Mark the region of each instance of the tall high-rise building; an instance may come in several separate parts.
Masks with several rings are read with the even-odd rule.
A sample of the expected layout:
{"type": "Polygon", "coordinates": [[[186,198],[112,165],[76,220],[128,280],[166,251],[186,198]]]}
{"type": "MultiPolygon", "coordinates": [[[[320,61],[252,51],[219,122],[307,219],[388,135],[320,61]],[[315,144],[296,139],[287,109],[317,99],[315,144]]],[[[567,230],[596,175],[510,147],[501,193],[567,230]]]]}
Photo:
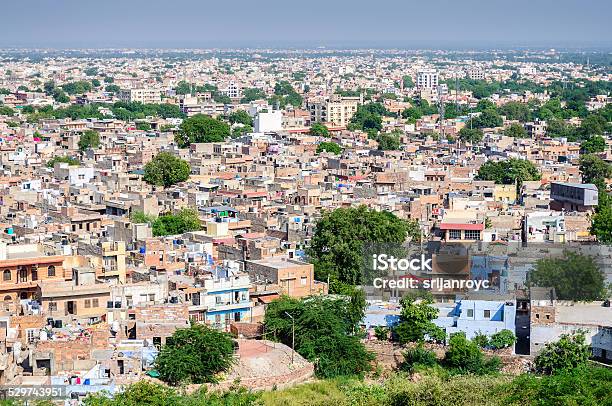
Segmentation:
{"type": "Polygon", "coordinates": [[[416,86],[418,90],[425,89],[436,89],[438,85],[439,77],[438,72],[434,69],[422,69],[417,74],[417,81],[416,86]]]}

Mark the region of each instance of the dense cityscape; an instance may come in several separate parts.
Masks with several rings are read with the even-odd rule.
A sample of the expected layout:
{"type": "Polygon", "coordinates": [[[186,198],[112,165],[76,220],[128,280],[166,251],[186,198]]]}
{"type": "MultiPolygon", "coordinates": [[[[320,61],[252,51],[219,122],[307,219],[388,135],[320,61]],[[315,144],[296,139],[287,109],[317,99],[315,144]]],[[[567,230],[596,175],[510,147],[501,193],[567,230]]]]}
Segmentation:
{"type": "Polygon", "coordinates": [[[119,48],[39,48],[0,49],[0,312],[0,394],[5,404],[178,405],[612,405],[612,190],[612,54],[605,51],[543,48],[436,50],[311,48],[159,49],[119,48]]]}

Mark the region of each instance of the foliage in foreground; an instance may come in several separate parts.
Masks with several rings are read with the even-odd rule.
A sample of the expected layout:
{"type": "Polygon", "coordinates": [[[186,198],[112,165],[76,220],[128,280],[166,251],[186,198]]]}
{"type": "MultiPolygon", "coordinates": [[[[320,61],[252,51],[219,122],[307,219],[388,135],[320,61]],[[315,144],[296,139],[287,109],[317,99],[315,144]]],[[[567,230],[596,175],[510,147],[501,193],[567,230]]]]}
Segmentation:
{"type": "Polygon", "coordinates": [[[188,395],[174,389],[145,381],[130,386],[127,391],[111,399],[100,393],[89,395],[85,402],[86,406],[168,406],[172,405],[185,406],[207,405],[214,406],[226,405],[247,406],[263,405],[270,406],[305,406],[326,405],[345,406],[353,405],[362,406],[446,406],[450,405],[495,406],[522,406],[527,405],[550,406],[572,406],[579,405],[606,406],[612,404],[612,368],[587,367],[543,377],[531,374],[524,374],[515,378],[508,376],[478,376],[470,375],[460,376],[446,375],[435,369],[419,370],[418,378],[402,373],[394,374],[381,383],[368,383],[355,379],[335,379],[312,382],[287,389],[262,392],[249,392],[243,389],[233,389],[225,393],[214,393],[200,390],[188,395]]]}
{"type": "Polygon", "coordinates": [[[583,367],[586,365],[591,354],[589,346],[585,342],[585,335],[582,333],[571,335],[563,334],[558,341],[547,344],[543,350],[539,353],[535,359],[535,365],[538,372],[546,374],[554,374],[560,371],[567,371],[583,367]]]}
{"type": "Polygon", "coordinates": [[[230,335],[201,324],[195,324],[188,328],[176,330],[161,350],[155,361],[155,366],[159,373],[162,380],[171,384],[176,384],[184,382],[194,383],[217,382],[217,374],[228,370],[232,365],[234,358],[234,342],[230,335]]]}
{"type": "Polygon", "coordinates": [[[365,300],[362,292],[356,290],[350,299],[334,299],[323,297],[313,297],[300,300],[286,297],[273,301],[266,310],[265,321],[266,331],[288,346],[292,345],[293,324],[291,318],[295,319],[295,350],[305,358],[314,363],[317,376],[324,378],[343,376],[361,376],[370,369],[370,363],[373,357],[366,349],[355,334],[357,323],[362,319],[365,306],[365,300]]]}

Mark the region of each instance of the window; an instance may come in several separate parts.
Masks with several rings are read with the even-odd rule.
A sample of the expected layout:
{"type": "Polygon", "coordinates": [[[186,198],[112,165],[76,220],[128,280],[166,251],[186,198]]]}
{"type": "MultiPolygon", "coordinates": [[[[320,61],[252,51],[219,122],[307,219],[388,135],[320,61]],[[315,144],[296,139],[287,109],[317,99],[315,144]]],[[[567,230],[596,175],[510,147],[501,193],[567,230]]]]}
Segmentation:
{"type": "Polygon", "coordinates": [[[99,299],[92,299],[92,307],[96,308],[99,307],[99,299]]]}
{"type": "Polygon", "coordinates": [[[54,277],[56,275],[56,271],[55,266],[51,265],[50,267],[49,265],[47,272],[48,270],[48,277],[54,277]]]}
{"type": "Polygon", "coordinates": [[[467,309],[467,316],[468,318],[472,318],[474,315],[474,310],[472,309],[467,309]]]}
{"type": "Polygon", "coordinates": [[[484,310],[484,317],[486,318],[490,318],[491,316],[491,311],[489,310],[484,310]]]}
{"type": "Polygon", "coordinates": [[[48,308],[49,312],[56,311],[57,311],[57,302],[49,302],[48,304],[48,308]]]}
{"type": "Polygon", "coordinates": [[[34,281],[38,280],[38,272],[36,268],[32,268],[31,273],[31,277],[33,282],[34,281]]]}
{"type": "Polygon", "coordinates": [[[148,296],[148,300],[152,302],[156,301],[155,300],[155,294],[149,294],[148,296]]]}
{"type": "Polygon", "coordinates": [[[89,299],[85,299],[84,303],[84,307],[86,308],[90,308],[91,306],[91,300],[89,299]]]}
{"type": "Polygon", "coordinates": [[[3,271],[3,281],[10,281],[12,278],[11,271],[8,269],[7,269],[3,271]]]}
{"type": "Polygon", "coordinates": [[[28,277],[28,273],[26,268],[23,266],[19,266],[18,269],[18,281],[21,282],[27,282],[28,277]]]}
{"type": "Polygon", "coordinates": [[[465,239],[468,240],[480,240],[480,230],[466,230],[465,233],[465,239]]]}
{"type": "Polygon", "coordinates": [[[307,277],[301,277],[301,278],[300,282],[302,286],[306,286],[307,282],[307,277]]]}
{"type": "Polygon", "coordinates": [[[449,239],[452,240],[460,240],[461,238],[461,231],[459,230],[449,230],[449,239]]]}

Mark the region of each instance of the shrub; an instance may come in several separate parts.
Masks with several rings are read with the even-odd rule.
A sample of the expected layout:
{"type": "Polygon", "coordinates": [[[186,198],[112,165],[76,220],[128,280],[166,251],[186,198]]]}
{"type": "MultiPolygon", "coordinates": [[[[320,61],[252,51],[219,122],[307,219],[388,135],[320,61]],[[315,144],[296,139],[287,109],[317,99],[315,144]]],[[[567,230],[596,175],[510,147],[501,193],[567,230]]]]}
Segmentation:
{"type": "Polygon", "coordinates": [[[585,335],[581,333],[571,335],[563,334],[557,342],[548,343],[545,347],[535,359],[535,367],[538,372],[546,374],[553,374],[562,371],[574,369],[586,365],[590,355],[590,351],[589,347],[585,342],[585,335]]]}
{"type": "Polygon", "coordinates": [[[443,364],[453,371],[460,374],[467,373],[481,375],[498,372],[501,367],[501,362],[498,357],[493,357],[486,359],[476,343],[468,340],[463,332],[450,335],[449,347],[446,352],[443,364]]]}
{"type": "Polygon", "coordinates": [[[505,329],[492,335],[490,340],[490,344],[491,348],[496,349],[500,349],[509,347],[514,345],[516,338],[514,334],[511,330],[505,329]]]}
{"type": "Polygon", "coordinates": [[[381,326],[376,326],[374,330],[375,334],[375,337],[379,340],[383,341],[387,341],[389,337],[389,330],[387,327],[381,326]]]}
{"type": "Polygon", "coordinates": [[[410,348],[403,353],[404,358],[404,362],[400,365],[400,369],[409,372],[414,372],[415,366],[432,367],[437,365],[437,358],[434,352],[426,349],[421,345],[413,348],[410,348]]]}
{"type": "Polygon", "coordinates": [[[474,337],[472,340],[477,346],[481,348],[485,348],[490,345],[489,344],[489,339],[487,335],[482,333],[483,332],[478,332],[474,337]]]}

